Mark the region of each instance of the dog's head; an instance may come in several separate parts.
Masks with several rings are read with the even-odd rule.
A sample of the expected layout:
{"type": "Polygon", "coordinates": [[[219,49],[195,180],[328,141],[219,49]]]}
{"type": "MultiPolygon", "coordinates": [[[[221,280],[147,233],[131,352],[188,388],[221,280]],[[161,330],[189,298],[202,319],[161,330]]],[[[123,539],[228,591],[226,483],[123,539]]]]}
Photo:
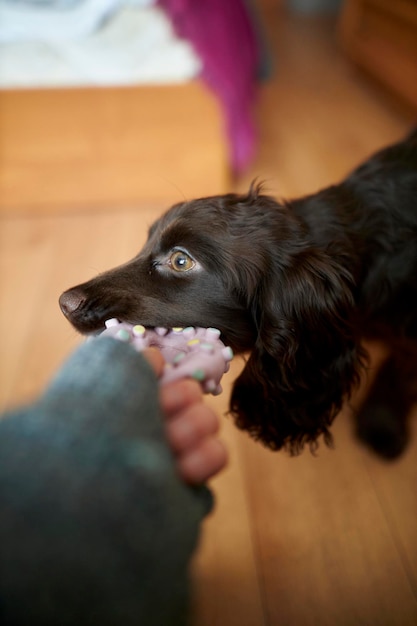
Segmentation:
{"type": "Polygon", "coordinates": [[[328,427],[357,378],[360,356],[351,326],[353,304],[352,281],[348,271],[310,242],[305,224],[294,215],[289,205],[279,204],[253,187],[246,196],[232,194],[196,200],[174,206],[150,228],[148,240],[141,252],[128,263],[65,292],[60,299],[61,308],[69,320],[81,333],[99,331],[109,317],[147,326],[214,326],[221,330],[224,341],[237,352],[250,352],[250,357],[241,375],[235,383],[231,401],[231,411],[238,425],[275,450],[285,446],[295,453],[307,442],[314,442],[322,432],[329,441],[328,427]]]}
{"type": "Polygon", "coordinates": [[[249,350],[255,342],[257,331],[251,312],[251,295],[258,287],[258,276],[262,274],[267,264],[263,249],[262,235],[254,214],[250,217],[252,234],[257,240],[250,243],[250,231],[239,226],[240,221],[247,222],[250,199],[230,195],[201,199],[176,205],[151,226],[146,244],[138,255],[123,265],[100,275],[63,293],[59,303],[64,314],[77,330],[86,335],[104,329],[104,321],[114,316],[124,322],[139,323],[151,327],[200,326],[204,327],[215,326],[221,330],[229,345],[237,352],[249,350]]]}

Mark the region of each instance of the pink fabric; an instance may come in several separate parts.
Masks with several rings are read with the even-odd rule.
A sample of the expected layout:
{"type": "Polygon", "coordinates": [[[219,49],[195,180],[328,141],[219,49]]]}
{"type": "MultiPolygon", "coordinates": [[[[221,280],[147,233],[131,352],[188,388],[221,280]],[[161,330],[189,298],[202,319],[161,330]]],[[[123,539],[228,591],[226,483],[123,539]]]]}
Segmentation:
{"type": "Polygon", "coordinates": [[[257,90],[260,55],[256,30],[244,0],[158,0],[158,4],[168,15],[178,36],[188,40],[193,46],[203,64],[202,77],[222,102],[225,114],[227,131],[230,142],[231,163],[236,174],[245,169],[253,157],[256,144],[256,135],[252,114],[252,110],[257,90]]]}

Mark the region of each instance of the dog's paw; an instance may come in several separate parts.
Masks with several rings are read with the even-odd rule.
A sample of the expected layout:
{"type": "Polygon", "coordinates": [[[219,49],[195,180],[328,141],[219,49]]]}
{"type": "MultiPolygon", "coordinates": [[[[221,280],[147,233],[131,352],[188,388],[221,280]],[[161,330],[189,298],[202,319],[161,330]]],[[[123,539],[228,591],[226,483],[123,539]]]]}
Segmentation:
{"type": "Polygon", "coordinates": [[[381,457],[387,460],[394,460],[402,455],[407,445],[409,439],[405,420],[400,418],[397,413],[393,412],[390,407],[379,405],[373,403],[364,407],[357,417],[356,433],[358,438],[368,447],[381,457]]]}

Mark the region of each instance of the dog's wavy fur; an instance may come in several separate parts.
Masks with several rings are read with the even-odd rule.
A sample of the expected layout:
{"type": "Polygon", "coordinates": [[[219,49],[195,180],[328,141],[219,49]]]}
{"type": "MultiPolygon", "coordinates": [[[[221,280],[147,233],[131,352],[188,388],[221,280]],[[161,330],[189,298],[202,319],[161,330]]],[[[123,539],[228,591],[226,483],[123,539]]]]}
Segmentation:
{"type": "MultiPolygon", "coordinates": [[[[295,454],[307,443],[314,447],[320,434],[330,444],[329,426],[358,383],[368,356],[362,346],[363,338],[376,337],[389,342],[392,350],[391,403],[408,412],[413,398],[401,382],[401,358],[395,349],[405,337],[409,353],[416,356],[417,320],[417,130],[405,140],[374,155],[342,182],[302,199],[279,202],[263,194],[261,186],[253,184],[246,195],[229,194],[176,204],[151,227],[146,245],[133,260],[61,295],[61,309],[80,332],[98,331],[109,317],[151,326],[214,326],[221,330],[225,341],[238,353],[249,352],[249,358],[232,391],[230,408],[238,426],[273,449],[285,447],[295,454]],[[171,265],[175,250],[188,255],[192,266],[185,272],[171,265]],[[403,394],[402,402],[394,395],[403,394]]],[[[379,452],[394,457],[403,445],[384,442],[379,452]]],[[[377,399],[375,411],[386,411],[377,399]]]]}

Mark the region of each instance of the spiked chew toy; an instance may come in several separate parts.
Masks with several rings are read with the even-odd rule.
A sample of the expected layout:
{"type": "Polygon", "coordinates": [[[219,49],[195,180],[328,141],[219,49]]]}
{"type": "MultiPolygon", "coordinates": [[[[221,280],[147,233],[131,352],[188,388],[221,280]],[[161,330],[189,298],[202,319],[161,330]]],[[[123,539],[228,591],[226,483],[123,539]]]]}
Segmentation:
{"type": "Polygon", "coordinates": [[[165,368],[161,380],[162,384],[187,377],[197,380],[201,385],[204,392],[218,395],[222,390],[220,383],[223,374],[228,371],[233,355],[231,348],[226,346],[220,339],[220,330],[213,328],[205,328],[193,327],[168,329],[162,328],[148,329],[141,325],[136,325],[120,322],[116,319],[111,319],[105,322],[106,329],[101,336],[110,336],[130,344],[140,352],[148,347],[155,347],[159,348],[166,362],[165,368]]]}

